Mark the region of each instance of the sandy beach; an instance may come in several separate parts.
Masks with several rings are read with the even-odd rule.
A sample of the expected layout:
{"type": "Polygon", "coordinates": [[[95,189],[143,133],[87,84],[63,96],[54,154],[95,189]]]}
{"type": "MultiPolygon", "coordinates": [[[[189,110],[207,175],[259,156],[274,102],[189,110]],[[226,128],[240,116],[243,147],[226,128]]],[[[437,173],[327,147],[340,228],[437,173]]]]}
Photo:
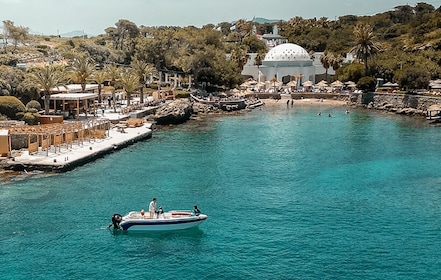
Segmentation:
{"type": "Polygon", "coordinates": [[[309,98],[297,99],[293,99],[287,97],[283,97],[279,100],[271,99],[264,99],[265,106],[272,107],[285,107],[287,106],[287,102],[290,102],[289,105],[291,105],[291,103],[291,99],[293,103],[292,105],[295,106],[347,106],[347,101],[338,100],[330,99],[323,99],[309,98]]]}

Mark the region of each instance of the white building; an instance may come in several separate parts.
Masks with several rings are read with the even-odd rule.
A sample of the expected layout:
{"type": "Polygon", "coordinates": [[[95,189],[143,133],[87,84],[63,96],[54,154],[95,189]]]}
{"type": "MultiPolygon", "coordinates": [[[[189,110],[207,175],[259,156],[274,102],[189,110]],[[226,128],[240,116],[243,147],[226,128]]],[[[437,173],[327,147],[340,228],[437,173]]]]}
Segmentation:
{"type": "Polygon", "coordinates": [[[298,84],[308,80],[315,83],[316,67],[313,60],[305,49],[298,45],[289,43],[281,44],[274,47],[267,53],[261,65],[255,65],[255,60],[256,54],[250,54],[250,58],[242,72],[243,75],[252,76],[255,80],[263,82],[265,81],[269,81],[275,78],[278,80],[286,83],[292,80],[294,76],[301,77],[298,84]]]}

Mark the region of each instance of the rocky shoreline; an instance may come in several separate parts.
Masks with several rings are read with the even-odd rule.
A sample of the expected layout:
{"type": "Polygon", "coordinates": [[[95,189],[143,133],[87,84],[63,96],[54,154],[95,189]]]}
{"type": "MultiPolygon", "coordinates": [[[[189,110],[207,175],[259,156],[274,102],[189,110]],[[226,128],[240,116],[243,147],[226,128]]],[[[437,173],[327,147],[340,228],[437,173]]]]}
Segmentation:
{"type": "Polygon", "coordinates": [[[423,117],[427,117],[427,110],[433,105],[437,105],[441,104],[441,98],[428,96],[404,94],[376,93],[362,93],[360,94],[352,94],[349,100],[349,103],[354,106],[383,111],[404,115],[423,117]]]}

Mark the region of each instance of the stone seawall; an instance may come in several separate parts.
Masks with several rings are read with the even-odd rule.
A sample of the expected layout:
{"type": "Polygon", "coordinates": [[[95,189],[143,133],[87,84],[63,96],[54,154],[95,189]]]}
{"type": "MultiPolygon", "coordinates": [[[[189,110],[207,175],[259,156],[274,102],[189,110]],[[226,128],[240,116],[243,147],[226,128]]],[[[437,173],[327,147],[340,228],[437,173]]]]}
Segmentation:
{"type": "Polygon", "coordinates": [[[427,116],[427,109],[432,105],[441,104],[441,98],[416,95],[404,94],[376,93],[352,93],[349,100],[349,104],[357,106],[362,106],[369,109],[385,110],[399,114],[427,116]]]}

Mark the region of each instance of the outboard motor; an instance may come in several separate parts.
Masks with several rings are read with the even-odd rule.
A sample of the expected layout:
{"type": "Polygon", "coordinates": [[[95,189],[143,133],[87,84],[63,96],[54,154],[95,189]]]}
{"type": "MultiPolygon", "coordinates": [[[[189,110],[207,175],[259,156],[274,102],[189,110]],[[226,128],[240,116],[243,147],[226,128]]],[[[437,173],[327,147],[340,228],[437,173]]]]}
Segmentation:
{"type": "Polygon", "coordinates": [[[116,229],[120,229],[119,224],[120,224],[122,220],[122,216],[119,214],[114,214],[112,217],[112,223],[109,227],[113,225],[113,228],[116,229]]]}

